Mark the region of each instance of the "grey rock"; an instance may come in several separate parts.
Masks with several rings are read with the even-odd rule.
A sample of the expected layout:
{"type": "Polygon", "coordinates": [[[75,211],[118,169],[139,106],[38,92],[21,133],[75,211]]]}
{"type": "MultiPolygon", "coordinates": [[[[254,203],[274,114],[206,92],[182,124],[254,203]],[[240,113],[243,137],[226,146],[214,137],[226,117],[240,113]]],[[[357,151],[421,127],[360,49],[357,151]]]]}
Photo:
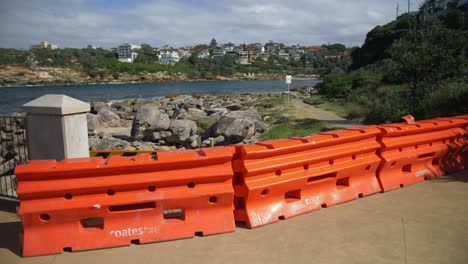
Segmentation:
{"type": "Polygon", "coordinates": [[[126,113],[130,113],[134,112],[134,108],[129,106],[123,106],[122,108],[121,106],[121,111],[125,112],[126,113]]]}
{"type": "Polygon", "coordinates": [[[265,132],[266,131],[268,127],[266,123],[256,120],[254,121],[255,127],[255,131],[261,133],[265,132]]]}
{"type": "Polygon", "coordinates": [[[130,113],[122,111],[114,111],[115,114],[119,116],[120,119],[125,120],[133,120],[133,117],[130,113]]]}
{"type": "Polygon", "coordinates": [[[239,110],[241,109],[241,105],[239,104],[234,104],[226,106],[227,109],[234,111],[239,110]]]}
{"type": "Polygon", "coordinates": [[[149,142],[133,141],[135,142],[131,142],[131,146],[133,147],[137,150],[154,150],[154,143],[149,142]]]}
{"type": "Polygon", "coordinates": [[[175,148],[176,147],[164,146],[155,146],[155,150],[161,150],[165,151],[174,150],[175,148]]]}
{"type": "Polygon", "coordinates": [[[190,147],[195,148],[201,147],[200,146],[200,137],[198,135],[194,135],[190,137],[189,137],[187,141],[190,145],[190,147]]]}
{"type": "Polygon", "coordinates": [[[162,111],[158,109],[159,105],[157,104],[147,104],[138,108],[138,110],[134,120],[132,126],[131,136],[136,139],[142,139],[151,138],[153,132],[157,132],[167,130],[170,125],[170,120],[168,115],[162,111]]]}
{"type": "Polygon", "coordinates": [[[98,114],[99,118],[103,124],[104,124],[109,127],[117,127],[121,125],[121,121],[120,117],[116,114],[109,110],[101,110],[98,114]]]}
{"type": "Polygon", "coordinates": [[[109,105],[107,103],[101,102],[92,102],[90,103],[91,109],[91,113],[97,114],[98,113],[102,110],[110,110],[109,105]]]}
{"type": "Polygon", "coordinates": [[[130,142],[123,140],[111,137],[107,137],[105,136],[103,137],[98,139],[93,142],[93,145],[89,146],[91,150],[136,150],[134,149],[136,148],[131,146],[130,142]]]}
{"type": "Polygon", "coordinates": [[[207,114],[211,116],[214,115],[218,116],[220,117],[225,115],[229,112],[227,108],[211,108],[206,110],[207,114]]]}
{"type": "Polygon", "coordinates": [[[171,131],[163,131],[159,132],[154,132],[152,135],[152,140],[156,141],[159,140],[169,137],[173,134],[172,133],[171,131]]]}
{"type": "Polygon", "coordinates": [[[225,139],[225,137],[221,135],[215,138],[214,139],[214,145],[218,145],[224,143],[225,139]]]}
{"type": "Polygon", "coordinates": [[[191,108],[187,109],[187,115],[186,119],[192,120],[193,121],[197,121],[201,119],[206,117],[207,115],[204,111],[196,108],[191,108]]]}
{"type": "Polygon", "coordinates": [[[172,133],[172,135],[171,136],[167,138],[167,142],[173,143],[176,144],[181,144],[188,140],[191,136],[195,135],[197,131],[197,126],[195,122],[191,120],[182,119],[180,120],[172,120],[169,129],[172,133]]]}
{"type": "Polygon", "coordinates": [[[94,131],[101,128],[105,127],[98,115],[87,113],[87,123],[88,131],[94,131]]]}
{"type": "Polygon", "coordinates": [[[192,108],[200,108],[201,106],[201,104],[199,100],[191,97],[189,99],[183,102],[182,107],[183,108],[187,109],[192,108]]]}
{"type": "Polygon", "coordinates": [[[255,110],[251,109],[246,111],[234,111],[220,118],[220,120],[212,127],[212,132],[216,137],[221,135],[225,137],[225,140],[231,143],[239,143],[246,139],[252,137],[255,133],[258,126],[258,130],[266,129],[266,124],[263,123],[261,117],[255,110]]]}

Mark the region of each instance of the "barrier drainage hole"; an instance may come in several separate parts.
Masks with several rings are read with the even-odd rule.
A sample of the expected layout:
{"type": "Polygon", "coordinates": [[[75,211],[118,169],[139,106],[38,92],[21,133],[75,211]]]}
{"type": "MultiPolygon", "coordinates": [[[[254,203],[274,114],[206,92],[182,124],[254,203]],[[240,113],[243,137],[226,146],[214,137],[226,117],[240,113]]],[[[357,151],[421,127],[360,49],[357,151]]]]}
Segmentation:
{"type": "Polygon", "coordinates": [[[190,188],[194,188],[195,187],[195,183],[193,182],[191,182],[187,184],[187,187],[190,188]]]}
{"type": "Polygon", "coordinates": [[[329,164],[332,165],[334,164],[334,160],[329,160],[329,164]]]}
{"type": "Polygon", "coordinates": [[[395,161],[393,162],[392,162],[390,166],[393,167],[397,164],[396,163],[395,161]]]}
{"type": "Polygon", "coordinates": [[[134,245],[139,245],[140,243],[139,239],[134,239],[133,241],[132,239],[130,243],[134,245]]]}
{"type": "Polygon", "coordinates": [[[364,197],[363,193],[359,193],[358,196],[359,198],[363,198],[364,197]]]}
{"type": "Polygon", "coordinates": [[[305,164],[307,165],[304,165],[304,170],[309,170],[309,165],[305,164]]]}
{"type": "Polygon", "coordinates": [[[400,184],[400,188],[404,188],[404,184],[400,184]]]}
{"type": "Polygon", "coordinates": [[[50,215],[48,214],[41,214],[40,217],[41,220],[44,221],[49,221],[50,219],[50,215]]]}
{"type": "Polygon", "coordinates": [[[321,204],[322,209],[323,208],[327,208],[327,204],[323,203],[325,204],[321,204]]]}
{"type": "Polygon", "coordinates": [[[366,165],[365,172],[369,172],[371,168],[371,165],[368,165],[367,167],[366,165]]]}
{"type": "Polygon", "coordinates": [[[64,247],[63,250],[63,252],[70,252],[71,254],[72,250],[72,247],[64,247]]]}
{"type": "Polygon", "coordinates": [[[154,192],[156,189],[156,187],[154,186],[148,186],[148,191],[150,192],[154,192]]]}
{"type": "Polygon", "coordinates": [[[209,199],[209,201],[211,204],[215,204],[217,201],[217,197],[213,196],[212,195],[209,199]]]}
{"type": "Polygon", "coordinates": [[[71,200],[73,196],[71,195],[73,194],[68,193],[67,192],[64,196],[65,199],[70,200],[71,200]]]}
{"type": "Polygon", "coordinates": [[[261,195],[264,196],[268,194],[269,192],[269,190],[268,189],[264,189],[263,191],[262,189],[261,195]]]}
{"type": "Polygon", "coordinates": [[[197,231],[199,232],[195,232],[194,235],[198,237],[203,237],[203,232],[201,231],[197,231]]]}
{"type": "Polygon", "coordinates": [[[280,220],[286,220],[286,219],[284,215],[280,216],[277,218],[280,220]]]}
{"type": "Polygon", "coordinates": [[[274,173],[278,176],[281,176],[282,173],[281,170],[278,170],[274,173]]]}
{"type": "Polygon", "coordinates": [[[167,220],[171,219],[176,220],[180,220],[184,221],[185,219],[185,210],[182,208],[175,208],[177,209],[173,209],[165,210],[163,212],[163,218],[167,220]]]}
{"type": "Polygon", "coordinates": [[[110,189],[107,191],[107,195],[112,196],[115,194],[115,191],[110,189]]]}

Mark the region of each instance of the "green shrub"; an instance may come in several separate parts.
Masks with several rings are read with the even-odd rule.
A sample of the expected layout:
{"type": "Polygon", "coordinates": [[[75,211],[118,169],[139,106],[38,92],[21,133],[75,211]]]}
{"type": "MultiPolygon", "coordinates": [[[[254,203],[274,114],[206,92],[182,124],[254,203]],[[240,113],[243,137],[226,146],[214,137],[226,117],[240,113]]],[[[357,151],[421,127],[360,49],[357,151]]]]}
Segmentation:
{"type": "Polygon", "coordinates": [[[303,100],[304,103],[312,105],[319,105],[325,103],[324,99],[320,96],[318,95],[315,95],[308,97],[303,100]]]}
{"type": "Polygon", "coordinates": [[[332,74],[325,76],[323,82],[317,84],[317,88],[319,89],[319,93],[329,98],[345,98],[351,93],[352,89],[352,80],[348,75],[344,74],[332,74]]]}
{"type": "Polygon", "coordinates": [[[206,130],[212,126],[216,123],[216,119],[211,117],[206,117],[201,119],[200,119],[197,121],[196,121],[198,129],[197,133],[200,135],[204,134],[206,130]]]}
{"type": "Polygon", "coordinates": [[[354,90],[362,88],[368,90],[373,90],[377,88],[381,82],[382,81],[382,77],[381,76],[368,71],[358,70],[360,71],[353,72],[350,77],[351,77],[352,81],[352,87],[354,90]]]}
{"type": "Polygon", "coordinates": [[[367,113],[367,112],[366,108],[361,105],[360,105],[353,103],[346,103],[344,107],[347,114],[347,119],[358,119],[364,117],[367,113]]]}
{"type": "Polygon", "coordinates": [[[365,117],[365,123],[370,124],[379,124],[395,122],[399,122],[404,115],[410,114],[409,109],[409,103],[407,99],[407,90],[403,89],[393,89],[387,91],[385,95],[383,95],[378,99],[374,101],[369,104],[369,109],[365,117]]]}
{"type": "Polygon", "coordinates": [[[421,118],[431,118],[443,116],[451,116],[468,113],[468,83],[459,79],[458,81],[447,82],[442,85],[442,87],[436,90],[425,98],[420,105],[424,114],[421,118]]]}

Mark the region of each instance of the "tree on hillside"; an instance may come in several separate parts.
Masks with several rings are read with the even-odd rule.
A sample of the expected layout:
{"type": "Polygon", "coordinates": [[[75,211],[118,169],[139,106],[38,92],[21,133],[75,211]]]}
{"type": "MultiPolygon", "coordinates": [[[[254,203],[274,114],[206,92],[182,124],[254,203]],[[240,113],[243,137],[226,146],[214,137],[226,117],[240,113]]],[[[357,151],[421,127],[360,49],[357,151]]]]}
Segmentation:
{"type": "Polygon", "coordinates": [[[334,43],[336,44],[323,45],[321,46],[328,49],[329,50],[340,52],[342,52],[346,50],[346,46],[340,43],[334,43]]]}
{"type": "Polygon", "coordinates": [[[137,53],[138,54],[136,60],[135,58],[135,62],[140,63],[149,64],[156,63],[159,59],[153,47],[147,44],[142,44],[140,49],[136,51],[137,53]]]}
{"type": "Polygon", "coordinates": [[[468,33],[465,31],[458,31],[445,28],[440,20],[436,19],[432,19],[427,21],[420,30],[414,31],[409,34],[395,43],[390,50],[391,57],[396,63],[396,76],[409,85],[409,93],[410,107],[412,111],[417,111],[418,105],[423,102],[423,99],[437,89],[443,89],[440,84],[444,81],[462,77],[468,75],[468,48],[466,44],[468,41],[468,33]]]}
{"type": "Polygon", "coordinates": [[[416,24],[416,13],[408,13],[396,18],[398,19],[382,26],[377,26],[367,34],[365,42],[363,46],[354,50],[351,55],[353,60],[352,69],[357,69],[389,57],[388,50],[394,42],[405,36],[409,32],[410,28],[414,28],[416,24]]]}

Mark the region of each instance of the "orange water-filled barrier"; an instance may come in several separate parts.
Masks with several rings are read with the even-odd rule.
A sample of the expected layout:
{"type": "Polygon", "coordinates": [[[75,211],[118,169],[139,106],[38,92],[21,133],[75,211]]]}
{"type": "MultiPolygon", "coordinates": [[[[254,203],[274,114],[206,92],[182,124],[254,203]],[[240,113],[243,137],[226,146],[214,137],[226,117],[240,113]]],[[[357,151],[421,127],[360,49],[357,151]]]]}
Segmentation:
{"type": "Polygon", "coordinates": [[[23,256],[40,255],[108,247],[192,237],[196,234],[209,235],[234,231],[232,175],[231,163],[234,147],[218,147],[192,151],[179,151],[159,153],[156,157],[146,154],[130,157],[124,157],[72,159],[59,162],[48,160],[39,160],[17,167],[16,172],[19,182],[17,192],[21,200],[20,208],[18,213],[24,226],[23,245],[23,256]]]}

